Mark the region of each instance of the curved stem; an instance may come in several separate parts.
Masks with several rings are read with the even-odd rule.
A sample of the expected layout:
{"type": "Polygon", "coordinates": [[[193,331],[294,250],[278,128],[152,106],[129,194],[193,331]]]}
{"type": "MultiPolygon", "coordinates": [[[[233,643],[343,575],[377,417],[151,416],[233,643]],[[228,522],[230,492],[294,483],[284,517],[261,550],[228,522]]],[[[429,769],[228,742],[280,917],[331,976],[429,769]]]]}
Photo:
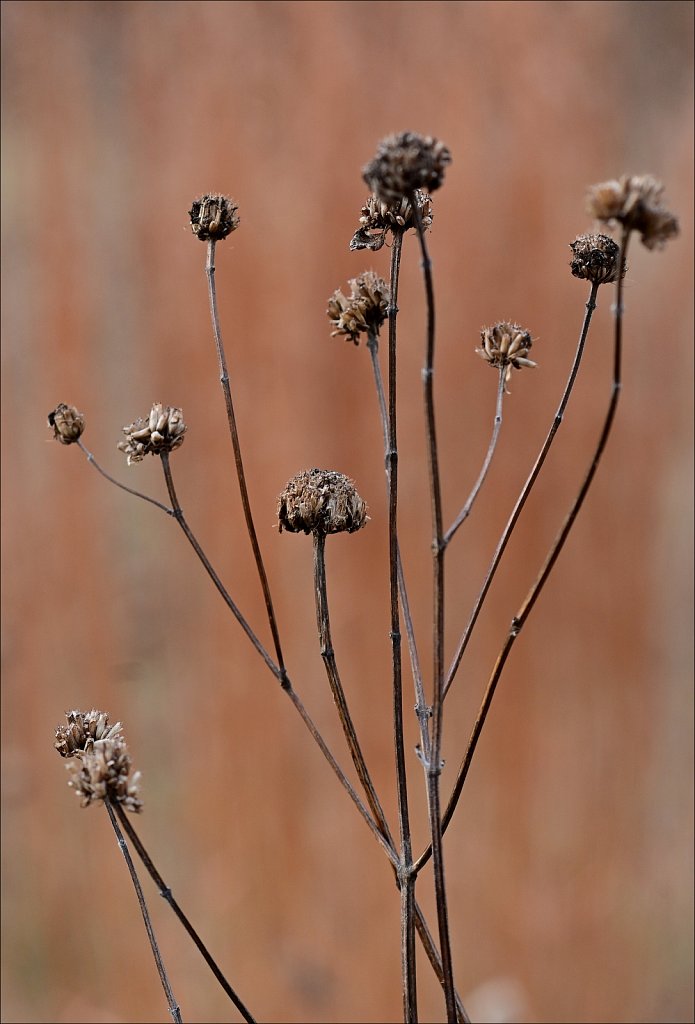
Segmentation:
{"type": "Polygon", "coordinates": [[[447,898],[445,884],[440,803],[441,756],[443,697],[444,611],[444,555],[441,490],[436,432],[433,385],[435,334],[435,312],[432,270],[421,217],[415,195],[410,195],[410,200],[414,215],[422,258],[422,267],[427,303],[426,359],[423,374],[424,396],[432,520],[433,588],[433,693],[431,747],[430,756],[426,763],[428,802],[439,935],[444,977],[444,991],[448,1024],[456,1022],[456,1004],[449,930],[447,898]]]}
{"type": "Polygon", "coordinates": [[[89,463],[107,480],[120,489],[134,496],[154,505],[169,515],[173,516],[175,511],[157,500],[146,495],[121,483],[105,471],[97,462],[94,456],[85,446],[79,438],[76,443],[85,455],[89,463]]]}
{"type": "MultiPolygon", "coordinates": [[[[429,758],[429,736],[428,727],[430,715],[430,709],[427,704],[424,691],[423,678],[416,642],[399,545],[397,545],[397,561],[399,594],[409,652],[415,691],[416,704],[415,709],[420,728],[421,748],[425,756],[429,758]]],[[[366,345],[370,353],[383,435],[387,480],[388,481],[388,461],[389,439],[388,415],[378,354],[379,342],[378,335],[370,334],[366,345]]]]}
{"type": "Polygon", "coordinates": [[[540,472],[561,422],[572,391],[581,362],[592,315],[596,305],[597,284],[592,284],[575,356],[560,404],[536,461],[516,503],[499,541],[481,589],[468,622],[459,643],[444,686],[445,697],[452,684],[476,622],[506,547],[531,490],[540,472]]]}
{"type": "Polygon", "coordinates": [[[123,829],[127,834],[145,867],[158,889],[160,894],[167,902],[199,950],[220,985],[241,1014],[247,1024],[256,1024],[253,1017],[228,982],[196,931],[176,901],[171,890],[166,884],[157,870],[134,828],[120,804],[115,804],[114,808],[123,829]]]}
{"type": "Polygon", "coordinates": [[[478,478],[470,494],[458,515],[449,529],[444,535],[443,542],[446,547],[462,524],[470,514],[474,503],[487,475],[496,447],[502,423],[502,409],[505,390],[505,375],[507,371],[507,367],[500,367],[496,409],[492,435],[486,456],[478,478]]]}
{"type": "Polygon", "coordinates": [[[185,535],[226,604],[245,632],[256,650],[261,656],[273,674],[281,681],[285,674],[283,668],[275,664],[228,593],[201,547],[186,521],[175,491],[170,465],[168,452],[163,451],[160,456],[166,484],[173,509],[173,514],[185,535]]]}
{"type": "Polygon", "coordinates": [[[110,801],[108,797],[103,800],[107,810],[120,848],[125,860],[134,886],[159,975],[168,1003],[169,1011],[175,1024],[182,1024],[180,1009],[174,997],[160,953],[140,883],[131,857],[110,801]]]}
{"type": "Polygon", "coordinates": [[[224,396],[228,422],[233,449],[237,476],[246,525],[263,594],[277,659],[280,670],[284,669],[284,664],[278,629],[270,592],[268,580],[257,537],[250,505],[233,405],[229,378],[219,322],[214,274],[215,274],[215,241],[211,239],[208,243],[206,266],[211,316],[220,373],[220,380],[224,396]]]}
{"type": "MultiPolygon", "coordinates": [[[[620,274],[616,287],[613,376],[610,399],[602,430],[591,463],[572,506],[559,533],[553,543],[543,567],[516,615],[513,619],[507,636],[496,662],[485,692],[457,777],[453,790],[442,820],[443,831],[448,827],[457,805],[503,669],[512,647],[548,578],[562,549],[585,499],[594,477],[611,431],[621,387],[621,365],[623,308],[622,304],[623,280],[629,234],[625,233],[622,237],[620,274]]],[[[418,873],[429,859],[432,851],[429,847],[417,861],[414,870],[418,873]]],[[[594,284],[592,288],[592,298],[587,305],[587,316],[590,316],[589,306],[593,298],[595,308],[595,295],[597,288],[594,284]]]]}

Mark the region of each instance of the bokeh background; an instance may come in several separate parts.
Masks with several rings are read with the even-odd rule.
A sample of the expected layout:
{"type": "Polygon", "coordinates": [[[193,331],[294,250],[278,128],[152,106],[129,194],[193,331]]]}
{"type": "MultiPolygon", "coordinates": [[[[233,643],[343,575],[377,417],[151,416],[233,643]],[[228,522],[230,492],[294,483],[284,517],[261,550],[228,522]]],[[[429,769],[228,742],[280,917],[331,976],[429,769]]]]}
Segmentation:
{"type": "MultiPolygon", "coordinates": [[[[329,586],[337,654],[367,758],[394,821],[383,456],[367,351],[331,337],[324,309],[330,292],[369,266],[386,275],[389,255],[347,251],[366,193],[359,171],[385,133],[409,129],[437,135],[454,153],[431,233],[438,310],[437,399],[446,518],[452,520],[478,472],[492,425],[496,377],[474,353],[480,325],[511,317],[531,329],[538,369],[514,376],[490,481],[449,555],[447,650],[452,652],[498,535],[551,421],[572,357],[588,289],[568,273],[569,241],[592,226],[583,210],[586,185],[625,173],[651,173],[665,181],[667,205],[682,218],[682,236],[659,253],[633,245],[628,276],[624,386],[614,433],[581,519],[508,664],[445,850],[457,983],[475,1021],[692,1021],[691,399],[692,395],[692,5],[684,3],[379,3],[8,2],[3,5],[4,900],[4,1022],[162,1021],[168,1016],[129,880],[103,809],[80,810],[51,743],[65,709],[97,706],[123,722],[147,801],[137,828],[160,870],[258,1020],[296,1022],[396,1021],[400,1018],[399,905],[388,865],[277,686],[214,591],[172,520],[100,479],[78,451],[51,442],[45,415],[62,400],[87,414],[86,443],[109,472],[161,499],[166,494],[156,460],[128,469],[116,447],[121,429],[157,401],[183,406],[190,432],[172,461],[181,502],[203,545],[263,640],[269,634],[242,522],[208,316],[203,247],[187,229],[190,201],[208,189],[227,192],[240,204],[241,228],[217,250],[220,308],[252,498],[292,678],[334,750],[347,762],[319,658],[312,598],[310,539],[277,533],[275,498],[293,473],[315,465],[348,472],[371,507],[368,529],[329,542],[329,586]]],[[[582,375],[553,453],[521,521],[446,708],[444,791],[450,785],[503,635],[568,507],[597,437],[610,389],[611,294],[602,290],[582,375]]],[[[407,240],[401,287],[401,538],[424,665],[430,662],[429,520],[421,398],[424,306],[415,245],[407,240]]],[[[145,875],[155,926],[186,1022],[238,1019],[145,875]]],[[[417,848],[426,841],[423,784],[409,715],[409,763],[417,848]]],[[[443,1020],[441,995],[424,961],[419,974],[422,1021],[443,1020]]],[[[418,883],[421,901],[433,917],[430,871],[418,883]]]]}

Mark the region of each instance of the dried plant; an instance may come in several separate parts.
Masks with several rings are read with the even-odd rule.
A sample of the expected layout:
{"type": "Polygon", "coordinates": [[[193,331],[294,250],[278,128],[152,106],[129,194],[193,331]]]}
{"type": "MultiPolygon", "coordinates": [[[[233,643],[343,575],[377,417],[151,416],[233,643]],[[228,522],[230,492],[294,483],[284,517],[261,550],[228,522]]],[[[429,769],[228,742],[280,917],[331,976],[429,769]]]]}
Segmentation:
{"type": "MultiPolygon", "coordinates": [[[[154,403],[148,415],[124,427],[125,440],[118,444],[130,467],[151,454],[160,458],[169,505],[127,486],[103,470],[81,441],[86,418],[73,407],[62,403],[49,415],[49,425],[61,445],[76,444],[104,478],[174,518],[233,616],[296,710],[346,794],[389,859],[400,895],[403,1020],[418,1021],[416,935],[442,988],[448,1024],[469,1020],[457,988],[448,922],[449,895],[443,838],[455,811],[506,660],[556,562],[590,488],[611,431],[621,387],[624,279],[630,234],[637,232],[648,249],[658,248],[678,233],[677,219],[663,206],[663,186],[648,176],[622,178],[591,187],[587,210],[599,223],[621,230],[618,242],[601,233],[579,235],[571,244],[571,274],[590,286],[573,361],[555,416],[507,521],[447,669],[444,639],[446,600],[444,572],[447,549],[473,509],[500,440],[503,405],[513,371],[537,366],[529,357],[533,342],[530,331],[507,319],[481,329],[478,353],[498,373],[492,432],[480,471],[457,515],[446,526],[443,509],[434,390],[436,332],[434,286],[426,235],[433,225],[431,192],[442,186],[452,158],[447,146],[432,137],[405,132],[385,138],[362,173],[371,193],[363,205],[349,249],[377,252],[387,243],[390,250],[388,280],[367,269],[329,297],[326,311],[334,335],[358,344],[363,335],[371,361],[385,457],[388,512],[392,722],[383,734],[393,742],[398,807],[398,831],[390,826],[367,765],[342,682],[331,632],[325,542],[332,533],[360,531],[368,521],[367,507],[351,479],[338,471],[312,468],[292,476],[277,502],[279,531],[312,534],[314,587],[319,648],[333,700],[362,792],[353,787],[308,712],[285,665],[270,589],[251,509],[217,307],[215,276],[215,246],[239,226],[238,205],[221,194],[206,194],[194,202],[189,213],[192,233],[207,245],[206,272],[213,332],[235,467],[249,537],[273,642],[272,651],[267,650],[221,581],[184,516],[176,492],[169,455],[182,445],[187,428],[180,408],[154,403]],[[579,371],[600,286],[614,286],[613,369],[608,405],[591,463],[579,480],[578,492],[536,578],[506,632],[465,747],[454,787],[443,807],[441,788],[443,725],[446,702],[492,582],[517,523],[561,425],[579,371]],[[397,322],[400,267],[406,235],[412,237],[419,251],[427,309],[422,370],[432,551],[432,668],[428,674],[421,667],[398,538],[397,322]],[[416,858],[408,808],[414,764],[421,766],[429,816],[429,842],[416,858]],[[414,763],[405,750],[402,637],[405,632],[420,737],[414,763]],[[415,895],[421,871],[432,860],[437,930],[431,931],[415,895]],[[381,374],[380,335],[387,325],[386,382],[381,374]]],[[[131,773],[131,759],[119,723],[110,726],[105,712],[67,713],[67,723],[56,731],[55,749],[72,764],[70,783],[84,805],[104,803],[131,872],[173,1019],[182,1019],[166,977],[123,831],[243,1019],[253,1020],[164,884],[125,812],[140,812],[139,773],[131,773]]]]}

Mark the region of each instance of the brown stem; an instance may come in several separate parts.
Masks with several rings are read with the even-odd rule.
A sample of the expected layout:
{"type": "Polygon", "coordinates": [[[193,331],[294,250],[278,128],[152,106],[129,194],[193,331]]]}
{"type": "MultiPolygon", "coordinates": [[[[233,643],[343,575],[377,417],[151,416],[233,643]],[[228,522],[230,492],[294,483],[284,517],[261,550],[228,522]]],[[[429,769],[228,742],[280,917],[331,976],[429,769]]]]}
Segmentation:
{"type": "Polygon", "coordinates": [[[137,897],[161,982],[166,995],[169,1011],[175,1024],[183,1024],[180,1009],[174,997],[160,953],[140,883],[133,862],[110,801],[108,797],[104,801],[107,810],[120,848],[126,862],[137,897]]]}
{"type": "Polygon", "coordinates": [[[432,270],[421,217],[415,194],[410,197],[420,245],[427,306],[426,360],[423,372],[424,396],[432,520],[433,588],[433,691],[431,749],[426,765],[428,801],[439,934],[444,977],[444,991],[448,1024],[456,1024],[456,1006],[445,881],[440,806],[440,795],[443,693],[444,611],[444,553],[441,491],[433,393],[435,330],[435,312],[432,270]]]}
{"type": "Polygon", "coordinates": [[[539,454],[502,534],[470,617],[459,643],[446,679],[443,693],[445,697],[452,684],[476,622],[506,547],[531,490],[540,472],[563,418],[578,373],[593,312],[596,307],[597,284],[592,284],[575,356],[560,404],[539,454]]]}
{"type": "Polygon", "coordinates": [[[446,547],[462,524],[470,514],[472,507],[485,480],[495,451],[502,423],[502,409],[505,390],[505,383],[506,367],[500,367],[496,409],[492,435],[486,456],[478,478],[470,494],[458,515],[449,529],[444,535],[443,542],[446,547]]]}
{"type": "MultiPolygon", "coordinates": [[[[548,578],[562,549],[585,499],[594,477],[611,431],[621,387],[621,368],[623,308],[622,304],[623,280],[629,234],[624,232],[621,247],[620,273],[616,288],[613,377],[610,399],[602,430],[590,465],[575,500],[536,580],[512,622],[507,636],[496,662],[485,692],[457,777],[454,787],[442,820],[443,832],[448,827],[456,808],[503,669],[512,647],[548,578]]],[[[592,285],[591,297],[587,305],[586,329],[595,304],[597,285],[592,285]]],[[[430,858],[432,851],[428,847],[416,863],[414,870],[418,873],[430,858]]],[[[582,353],[578,351],[573,368],[574,376],[582,353]]],[[[583,329],[583,337],[580,341],[580,350],[587,332],[583,329]]],[[[566,405],[567,389],[563,400],[566,405]]]]}
{"type": "Polygon", "coordinates": [[[229,378],[219,322],[215,282],[215,241],[211,239],[208,243],[206,266],[211,316],[220,373],[220,380],[223,391],[240,492],[246,525],[263,594],[279,668],[284,671],[284,664],[277,624],[271,597],[268,580],[257,537],[250,505],[233,405],[229,378]]]}
{"type": "Polygon", "coordinates": [[[161,896],[165,899],[199,950],[220,985],[248,1024],[256,1024],[253,1017],[230,985],[190,922],[176,901],[171,890],[166,884],[157,870],[128,817],[120,804],[116,803],[114,809],[124,830],[130,839],[143,864],[157,887],[161,896]]]}

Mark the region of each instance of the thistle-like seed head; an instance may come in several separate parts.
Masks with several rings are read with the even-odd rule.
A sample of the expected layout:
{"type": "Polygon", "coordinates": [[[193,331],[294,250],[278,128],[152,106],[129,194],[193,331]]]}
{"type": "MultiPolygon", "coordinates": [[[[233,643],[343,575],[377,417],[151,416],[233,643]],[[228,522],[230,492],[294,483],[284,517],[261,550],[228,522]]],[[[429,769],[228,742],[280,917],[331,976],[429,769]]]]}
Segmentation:
{"type": "Polygon", "coordinates": [[[300,473],[291,479],[278,499],[277,512],[280,531],[311,533],[324,535],[341,532],[355,532],[363,527],[367,522],[366,505],[355,489],[354,482],[342,473],[314,468],[300,473]]]}
{"type": "Polygon", "coordinates": [[[48,414],[48,424],[53,430],[55,439],[66,446],[78,441],[85,428],[85,416],[74,407],[61,402],[55,409],[48,414]]]}
{"type": "Polygon", "coordinates": [[[170,452],[182,445],[187,428],[180,408],[165,406],[155,402],[147,418],[138,418],[134,423],[122,428],[127,440],[118,443],[118,448],[126,454],[128,465],[141,461],[147,454],[160,455],[163,451],[170,452]]]}
{"type": "Polygon", "coordinates": [[[451,161],[451,154],[447,147],[437,139],[411,132],[390,135],[379,143],[375,157],[363,168],[363,178],[379,200],[389,205],[408,197],[420,189],[431,192],[441,187],[446,167],[451,161]]]}
{"type": "Polygon", "coordinates": [[[604,234],[586,234],[577,237],[570,245],[573,255],[570,265],[572,275],[599,285],[614,282],[618,277],[620,258],[620,248],[616,242],[604,234]]]}
{"type": "Polygon", "coordinates": [[[360,333],[377,334],[386,318],[389,301],[389,288],[385,281],[372,271],[368,271],[349,281],[351,290],[348,298],[339,289],[328,299],[327,314],[335,329],[331,336],[342,335],[358,345],[360,333]]]}
{"type": "MultiPolygon", "coordinates": [[[[366,249],[377,252],[384,244],[388,233],[399,227],[403,232],[415,226],[415,220],[411,202],[405,197],[390,204],[382,201],[373,194],[367,198],[361,211],[360,224],[350,243],[350,251],[366,249]]],[[[418,189],[414,194],[423,227],[426,231],[431,227],[433,219],[432,200],[428,194],[418,189]]]]}
{"type": "Polygon", "coordinates": [[[193,202],[191,209],[189,213],[192,231],[201,241],[219,241],[225,238],[239,226],[240,220],[237,214],[238,205],[229,198],[220,194],[206,194],[193,202]]]}
{"type": "Polygon", "coordinates": [[[517,324],[506,322],[501,322],[481,330],[481,339],[482,347],[476,349],[477,353],[491,365],[499,369],[506,368],[505,375],[505,388],[510,381],[512,368],[535,367],[536,363],[528,359],[528,353],[532,345],[532,339],[530,333],[517,324]]]}
{"type": "Polygon", "coordinates": [[[85,713],[76,710],[72,710],[66,713],[67,725],[57,727],[55,734],[55,748],[62,757],[71,758],[91,751],[96,741],[113,737],[120,733],[122,727],[120,721],[109,727],[108,720],[108,713],[93,709],[85,713]]]}
{"type": "Polygon", "coordinates": [[[679,235],[679,226],[676,217],[662,206],[664,186],[650,175],[632,176],[625,175],[618,180],[605,181],[589,188],[587,199],[587,212],[598,220],[611,225],[619,223],[629,231],[639,231],[643,243],[648,249],[661,248],[669,239],[679,235]]]}
{"type": "Polygon", "coordinates": [[[143,806],[139,794],[140,772],[131,775],[132,764],[120,723],[109,726],[107,713],[95,710],[84,713],[74,710],[66,713],[67,725],[56,729],[55,747],[63,758],[74,758],[76,762],[67,766],[70,773],[69,786],[75,790],[83,807],[108,798],[111,802],[122,804],[127,811],[139,812],[143,806]]]}

